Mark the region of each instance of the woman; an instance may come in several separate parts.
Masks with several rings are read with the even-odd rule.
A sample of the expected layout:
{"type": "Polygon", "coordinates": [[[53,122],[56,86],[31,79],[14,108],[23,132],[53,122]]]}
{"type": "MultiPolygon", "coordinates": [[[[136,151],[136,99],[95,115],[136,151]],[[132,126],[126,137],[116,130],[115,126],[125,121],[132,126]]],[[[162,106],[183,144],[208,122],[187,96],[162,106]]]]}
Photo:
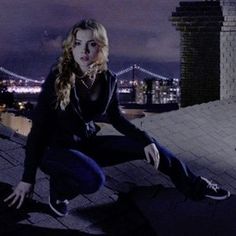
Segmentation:
{"type": "Polygon", "coordinates": [[[94,20],[82,20],[72,28],[63,44],[63,53],[45,81],[34,112],[32,127],[27,140],[23,177],[10,196],[5,199],[12,207],[15,203],[19,209],[25,198],[31,195],[35,181],[36,171],[39,166],[50,178],[49,206],[59,217],[67,214],[67,202],[80,194],[86,194],[95,192],[104,184],[105,178],[101,167],[108,166],[137,159],[145,159],[157,169],[169,176],[177,188],[187,196],[197,199],[206,197],[218,200],[228,199],[230,193],[213,184],[205,178],[195,176],[184,163],[179,160],[144,131],[139,129],[123,117],[119,107],[117,95],[117,81],[115,75],[107,68],[108,56],[108,41],[105,28],[94,20]],[[112,125],[125,136],[98,136],[99,127],[93,121],[103,116],[107,117],[112,125]]]}

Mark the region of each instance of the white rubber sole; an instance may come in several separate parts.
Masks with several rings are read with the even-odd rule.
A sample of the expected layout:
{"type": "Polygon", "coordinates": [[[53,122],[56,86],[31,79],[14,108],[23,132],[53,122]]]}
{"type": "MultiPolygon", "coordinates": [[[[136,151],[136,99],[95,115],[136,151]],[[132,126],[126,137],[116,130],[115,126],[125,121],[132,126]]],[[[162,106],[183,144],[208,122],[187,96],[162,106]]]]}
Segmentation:
{"type": "Polygon", "coordinates": [[[49,195],[48,202],[50,207],[52,211],[56,214],[61,217],[68,215],[68,213],[64,214],[63,214],[58,211],[51,205],[50,201],[50,197],[49,195]]]}
{"type": "Polygon", "coordinates": [[[205,197],[210,199],[217,200],[225,200],[229,198],[231,194],[230,193],[228,190],[228,194],[222,197],[213,196],[209,195],[205,195],[205,197]]]}

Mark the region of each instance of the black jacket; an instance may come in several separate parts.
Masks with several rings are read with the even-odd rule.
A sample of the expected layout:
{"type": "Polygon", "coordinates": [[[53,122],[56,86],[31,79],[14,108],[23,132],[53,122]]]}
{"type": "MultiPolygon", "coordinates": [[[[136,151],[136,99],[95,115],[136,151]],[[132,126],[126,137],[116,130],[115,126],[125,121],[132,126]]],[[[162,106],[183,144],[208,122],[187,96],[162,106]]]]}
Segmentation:
{"type": "MultiPolygon", "coordinates": [[[[24,182],[34,183],[35,179],[36,171],[39,165],[45,150],[48,146],[74,147],[77,142],[92,135],[96,135],[99,129],[93,120],[89,121],[85,121],[82,115],[79,104],[79,99],[76,93],[76,88],[71,88],[70,102],[64,111],[59,108],[55,109],[56,97],[54,87],[55,80],[57,76],[57,70],[52,69],[44,83],[35,108],[32,120],[32,127],[27,139],[26,148],[26,154],[24,164],[24,171],[22,179],[24,182]]],[[[95,118],[106,115],[113,127],[123,134],[135,139],[139,141],[144,146],[152,143],[152,139],[146,132],[139,129],[125,118],[123,117],[119,107],[117,92],[117,80],[114,74],[108,70],[102,74],[105,78],[105,89],[103,102],[99,104],[99,111],[95,118]]]]}

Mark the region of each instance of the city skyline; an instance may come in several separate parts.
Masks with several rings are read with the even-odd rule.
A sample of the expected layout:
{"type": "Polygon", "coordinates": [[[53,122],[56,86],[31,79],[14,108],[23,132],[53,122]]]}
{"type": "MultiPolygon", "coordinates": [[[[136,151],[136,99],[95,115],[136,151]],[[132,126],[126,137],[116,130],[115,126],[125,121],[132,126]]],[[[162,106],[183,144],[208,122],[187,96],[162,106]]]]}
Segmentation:
{"type": "Polygon", "coordinates": [[[178,0],[160,1],[149,0],[144,2],[140,0],[132,1],[119,1],[112,0],[108,2],[103,0],[98,2],[93,0],[81,1],[71,0],[54,0],[49,2],[45,0],[40,1],[18,0],[1,0],[1,17],[0,28],[3,33],[0,40],[1,50],[0,65],[25,76],[33,77],[37,79],[43,76],[46,76],[51,66],[55,62],[61,51],[61,43],[66,34],[73,24],[83,18],[94,18],[101,22],[107,28],[110,44],[110,69],[117,71],[136,63],[154,72],[165,76],[178,77],[179,73],[179,34],[171,24],[169,20],[171,14],[179,4],[178,0]]]}

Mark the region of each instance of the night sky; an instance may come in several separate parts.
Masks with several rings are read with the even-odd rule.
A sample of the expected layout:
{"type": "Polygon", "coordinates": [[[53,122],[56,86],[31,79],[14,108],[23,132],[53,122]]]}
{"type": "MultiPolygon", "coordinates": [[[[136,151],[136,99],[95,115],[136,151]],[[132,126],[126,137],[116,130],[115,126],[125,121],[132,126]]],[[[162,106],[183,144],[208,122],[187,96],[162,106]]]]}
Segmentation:
{"type": "Polygon", "coordinates": [[[179,34],[169,20],[170,15],[180,3],[176,0],[105,0],[16,0],[0,0],[0,27],[1,31],[0,44],[1,51],[0,66],[25,76],[37,79],[46,76],[52,64],[55,63],[61,51],[61,42],[72,25],[84,18],[95,18],[107,28],[110,45],[110,68],[116,72],[129,66],[135,63],[144,67],[156,73],[166,76],[172,76],[179,77],[179,34]]]}

